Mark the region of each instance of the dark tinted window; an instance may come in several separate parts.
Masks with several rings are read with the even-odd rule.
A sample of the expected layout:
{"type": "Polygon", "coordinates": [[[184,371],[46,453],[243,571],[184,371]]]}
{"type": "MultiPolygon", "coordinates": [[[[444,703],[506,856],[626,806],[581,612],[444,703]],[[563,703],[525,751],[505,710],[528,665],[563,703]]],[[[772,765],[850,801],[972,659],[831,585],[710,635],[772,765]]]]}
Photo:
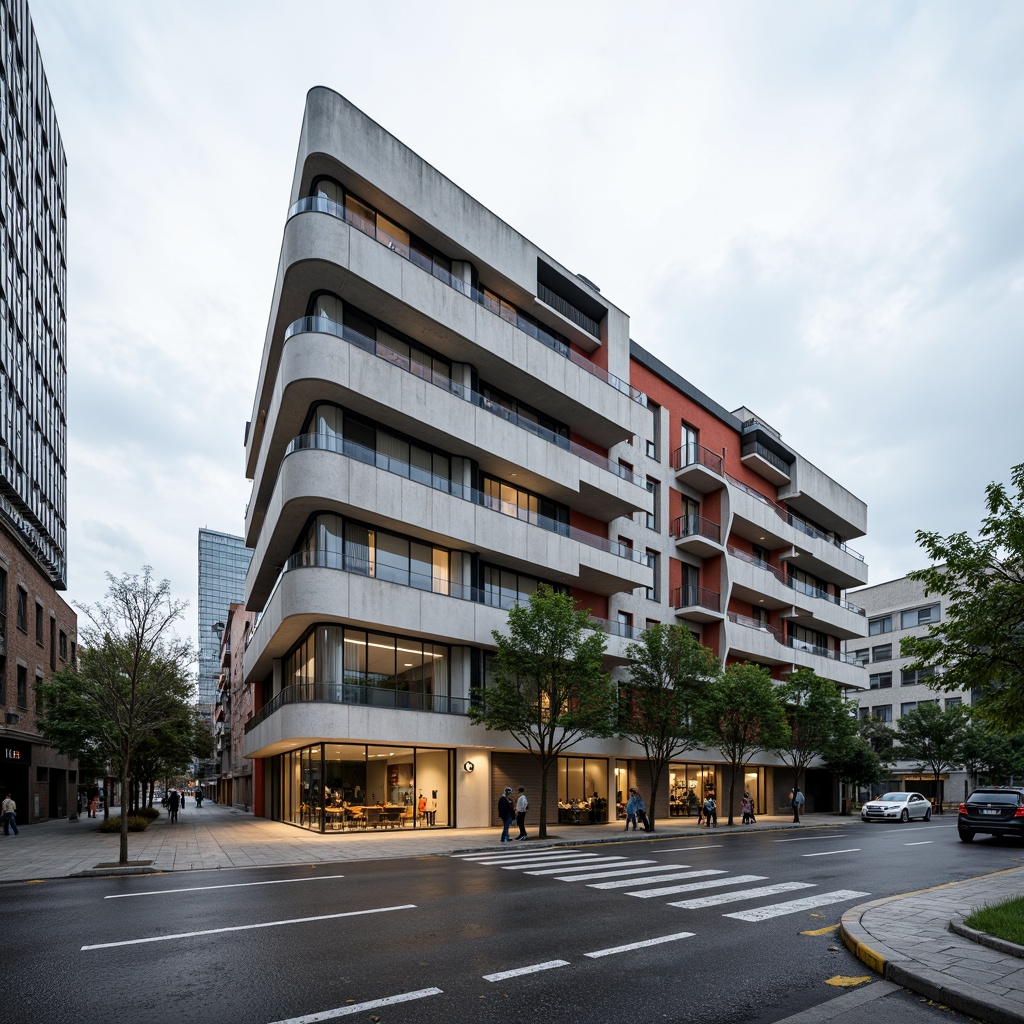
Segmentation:
{"type": "Polygon", "coordinates": [[[1011,805],[1015,807],[1021,800],[1021,796],[1014,792],[977,792],[971,795],[968,802],[975,803],[985,803],[1011,805]]]}

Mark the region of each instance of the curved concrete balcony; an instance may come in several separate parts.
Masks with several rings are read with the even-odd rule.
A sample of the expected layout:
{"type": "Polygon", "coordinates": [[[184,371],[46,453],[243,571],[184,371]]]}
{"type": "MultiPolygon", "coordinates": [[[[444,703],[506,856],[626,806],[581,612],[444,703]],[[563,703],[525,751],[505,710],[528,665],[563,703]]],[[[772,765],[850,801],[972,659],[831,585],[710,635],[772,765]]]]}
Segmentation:
{"type": "Polygon", "coordinates": [[[325,317],[306,317],[290,326],[266,425],[247,514],[246,535],[251,545],[262,524],[262,513],[273,482],[273,474],[289,442],[300,432],[311,405],[318,401],[333,401],[454,455],[474,459],[487,472],[504,479],[514,474],[521,486],[545,494],[588,515],[604,521],[650,509],[652,498],[643,480],[614,461],[486,399],[481,395],[325,317]]]}
{"type": "Polygon", "coordinates": [[[677,482],[688,486],[701,493],[709,493],[725,487],[724,461],[722,455],[695,443],[688,443],[677,449],[672,456],[671,464],[676,473],[677,482]]]}
{"type": "Polygon", "coordinates": [[[721,526],[703,517],[691,514],[677,517],[672,524],[672,534],[680,551],[685,551],[703,558],[711,557],[722,554],[724,550],[721,526]]]}
{"type": "Polygon", "coordinates": [[[306,314],[310,296],[325,289],[344,295],[345,301],[373,313],[393,328],[436,349],[455,361],[471,363],[485,380],[499,381],[507,392],[530,397],[530,402],[606,449],[632,436],[643,436],[651,419],[646,407],[609,382],[522,331],[461,292],[454,290],[345,222],[324,213],[310,212],[293,217],[286,223],[270,328],[265,346],[248,445],[247,470],[252,475],[262,438],[263,420],[272,399],[287,326],[306,314]]]}
{"type": "Polygon", "coordinates": [[[341,450],[295,449],[284,459],[268,505],[264,526],[258,537],[247,580],[247,605],[260,609],[309,517],[321,511],[350,516],[399,533],[457,550],[474,551],[509,568],[606,595],[650,585],[652,571],[645,553],[501,502],[468,488],[452,493],[377,467],[341,450]]]}
{"type": "Polygon", "coordinates": [[[673,589],[670,602],[678,618],[699,623],[720,622],[724,617],[721,595],[705,588],[692,585],[686,585],[673,589]]]}

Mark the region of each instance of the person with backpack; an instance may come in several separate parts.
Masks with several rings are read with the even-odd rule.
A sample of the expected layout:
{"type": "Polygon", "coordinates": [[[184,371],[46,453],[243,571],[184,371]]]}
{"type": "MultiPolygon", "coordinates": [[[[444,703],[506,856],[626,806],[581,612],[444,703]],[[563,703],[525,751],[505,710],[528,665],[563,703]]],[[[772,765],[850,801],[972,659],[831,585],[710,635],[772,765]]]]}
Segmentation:
{"type": "Polygon", "coordinates": [[[744,792],[741,802],[742,820],[742,824],[753,823],[754,819],[752,801],[749,792],[744,792]]]}
{"type": "Polygon", "coordinates": [[[634,789],[629,789],[629,797],[625,806],[626,818],[626,823],[624,831],[629,831],[630,823],[632,823],[633,831],[636,831],[637,823],[637,804],[639,799],[634,789]]]}
{"type": "Polygon", "coordinates": [[[511,799],[513,792],[512,787],[506,787],[497,802],[497,814],[503,825],[500,841],[503,845],[509,841],[509,828],[515,817],[514,807],[511,799]]]}
{"type": "Polygon", "coordinates": [[[705,827],[709,828],[713,827],[717,827],[717,811],[716,802],[713,793],[709,791],[706,795],[704,803],[704,811],[706,819],[706,823],[705,827]]]}
{"type": "Polygon", "coordinates": [[[800,823],[800,813],[804,805],[805,801],[804,795],[800,790],[799,786],[795,786],[790,795],[791,801],[791,806],[794,814],[793,823],[800,823]]]}

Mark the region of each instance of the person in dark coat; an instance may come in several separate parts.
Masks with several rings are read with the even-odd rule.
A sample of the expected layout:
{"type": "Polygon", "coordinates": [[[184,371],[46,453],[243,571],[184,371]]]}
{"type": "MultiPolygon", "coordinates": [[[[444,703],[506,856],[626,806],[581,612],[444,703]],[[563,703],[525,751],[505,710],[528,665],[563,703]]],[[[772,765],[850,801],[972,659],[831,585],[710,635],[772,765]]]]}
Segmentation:
{"type": "Polygon", "coordinates": [[[169,798],[169,806],[170,822],[177,822],[178,818],[178,812],[180,805],[180,798],[177,790],[171,790],[169,798]]]}
{"type": "Polygon", "coordinates": [[[497,805],[497,814],[503,825],[500,841],[502,844],[509,842],[509,829],[511,824],[515,819],[515,809],[512,799],[513,791],[511,787],[506,787],[499,799],[497,805]]]}

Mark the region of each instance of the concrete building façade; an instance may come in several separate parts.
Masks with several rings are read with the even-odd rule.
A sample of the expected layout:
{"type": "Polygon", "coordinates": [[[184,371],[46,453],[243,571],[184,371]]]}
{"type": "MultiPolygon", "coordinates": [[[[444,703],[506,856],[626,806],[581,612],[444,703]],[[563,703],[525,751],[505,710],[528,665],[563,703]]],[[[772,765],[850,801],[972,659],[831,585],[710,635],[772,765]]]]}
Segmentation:
{"type": "MultiPolygon", "coordinates": [[[[511,739],[473,726],[466,715],[472,685],[487,685],[493,630],[502,630],[510,607],[545,582],[568,591],[607,634],[607,666],[621,672],[628,644],[653,622],[682,622],[722,659],[759,661],[777,678],[805,664],[847,691],[866,685],[866,673],[842,652],[843,641],[866,634],[864,612],[843,599],[844,590],[867,582],[865,560],[845,544],[866,529],[865,504],[804,459],[749,410],[726,411],[629,338],[629,319],[588,280],[569,271],[474,200],[338,94],[318,87],[309,92],[253,412],[246,434],[246,474],[254,481],[244,537],[254,552],[246,582],[246,607],[259,615],[242,657],[255,712],[245,725],[244,755],[254,761],[254,813],[314,829],[384,824],[484,826],[493,823],[496,794],[508,783],[539,792],[536,764],[511,739]]],[[[583,741],[559,763],[553,822],[615,818],[628,785],[645,783],[646,763],[637,747],[612,741],[583,741]]],[[[724,784],[722,758],[713,750],[675,766],[660,816],[692,813],[693,795],[724,784]]],[[[761,809],[779,806],[792,783],[764,756],[744,779],[761,809]]],[[[808,794],[824,808],[832,793],[825,783],[808,794]]]]}
{"type": "Polygon", "coordinates": [[[27,4],[22,0],[0,1],[0,241],[0,707],[0,792],[12,792],[22,824],[63,816],[77,807],[77,764],[59,755],[41,739],[36,723],[36,685],[52,671],[75,662],[78,618],[58,592],[66,589],[66,405],[67,401],[66,344],[66,162],[58,126],[27,4]]]}
{"type": "MultiPolygon", "coordinates": [[[[972,704],[972,691],[937,692],[927,685],[935,672],[909,669],[914,660],[900,655],[902,637],[927,635],[929,626],[944,621],[947,599],[944,595],[926,594],[924,584],[905,577],[857,590],[851,597],[864,607],[867,615],[868,637],[846,642],[847,653],[868,673],[867,689],[857,694],[860,719],[872,717],[895,726],[903,714],[924,703],[932,703],[946,708],[972,704]]],[[[932,773],[910,762],[900,761],[895,764],[892,778],[874,789],[876,793],[893,788],[917,791],[937,800],[932,773]]],[[[973,782],[965,770],[945,772],[943,800],[962,800],[968,795],[973,782]]]]}

